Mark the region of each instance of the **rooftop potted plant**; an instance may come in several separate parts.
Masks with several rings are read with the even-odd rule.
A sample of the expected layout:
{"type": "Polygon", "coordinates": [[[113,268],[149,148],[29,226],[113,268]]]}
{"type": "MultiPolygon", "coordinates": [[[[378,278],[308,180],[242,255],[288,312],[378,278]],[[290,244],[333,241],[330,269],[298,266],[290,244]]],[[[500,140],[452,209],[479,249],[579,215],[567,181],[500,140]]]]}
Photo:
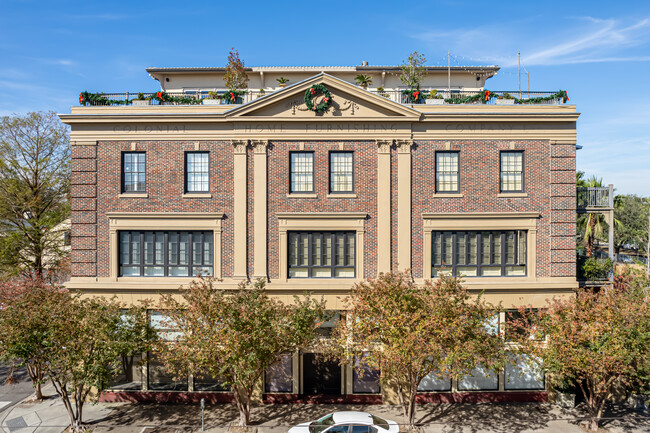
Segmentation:
{"type": "Polygon", "coordinates": [[[385,92],[385,91],[384,87],[377,87],[377,89],[378,95],[379,95],[386,98],[390,98],[389,94],[385,92]]]}
{"type": "Polygon", "coordinates": [[[286,86],[289,81],[289,79],[285,79],[287,78],[281,76],[275,80],[279,83],[279,87],[283,88],[286,87],[286,86]]]}
{"type": "Polygon", "coordinates": [[[135,106],[143,106],[150,105],[150,99],[145,98],[143,93],[141,92],[140,91],[137,95],[136,99],[132,99],[132,105],[135,106]]]}
{"type": "Polygon", "coordinates": [[[432,89],[427,96],[425,103],[429,105],[440,105],[444,104],[444,98],[441,94],[440,95],[436,89],[432,89]]]}
{"type": "Polygon", "coordinates": [[[497,96],[496,104],[499,105],[512,105],[515,103],[515,99],[512,95],[507,92],[502,93],[497,96]]]}
{"type": "Polygon", "coordinates": [[[408,86],[408,90],[402,91],[407,103],[418,104],[424,103],[425,99],[423,94],[420,90],[420,85],[426,74],[426,66],[425,68],[426,58],[424,55],[414,51],[401,66],[401,73],[399,77],[400,81],[406,86],[408,86]]]}
{"type": "Polygon", "coordinates": [[[240,59],[238,51],[233,48],[229,51],[228,62],[223,79],[228,90],[221,98],[223,103],[228,104],[239,104],[243,103],[243,96],[247,87],[249,79],[245,71],[244,61],[240,59]]]}
{"type": "Polygon", "coordinates": [[[356,84],[360,86],[365,90],[367,90],[368,86],[373,84],[372,79],[370,76],[362,74],[358,74],[355,78],[355,80],[356,84]]]}
{"type": "Polygon", "coordinates": [[[265,90],[262,88],[260,88],[258,93],[258,97],[260,98],[264,96],[265,96],[265,90]]]}
{"type": "Polygon", "coordinates": [[[218,91],[209,91],[208,94],[207,98],[202,99],[202,104],[205,105],[217,105],[221,104],[221,100],[217,92],[218,91]]]}

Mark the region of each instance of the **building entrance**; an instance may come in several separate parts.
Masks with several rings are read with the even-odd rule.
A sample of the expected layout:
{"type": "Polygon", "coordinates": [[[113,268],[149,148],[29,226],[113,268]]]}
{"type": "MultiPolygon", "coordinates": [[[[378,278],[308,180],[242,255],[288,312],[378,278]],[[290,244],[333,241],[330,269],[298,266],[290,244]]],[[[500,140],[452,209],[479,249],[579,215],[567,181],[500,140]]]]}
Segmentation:
{"type": "Polygon", "coordinates": [[[307,353],[303,355],[303,393],[306,395],[341,395],[341,381],[342,377],[341,370],[341,366],[335,361],[329,361],[317,354],[307,353]]]}

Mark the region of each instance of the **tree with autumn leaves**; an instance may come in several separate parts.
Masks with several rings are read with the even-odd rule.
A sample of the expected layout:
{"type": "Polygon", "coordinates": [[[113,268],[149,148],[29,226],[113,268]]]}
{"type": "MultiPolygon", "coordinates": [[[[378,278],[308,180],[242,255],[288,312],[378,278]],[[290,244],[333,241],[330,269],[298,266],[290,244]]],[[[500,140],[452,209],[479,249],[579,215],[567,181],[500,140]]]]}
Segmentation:
{"type": "Polygon", "coordinates": [[[249,425],[252,397],[266,370],[279,360],[283,353],[292,352],[310,345],[314,341],[318,327],[323,323],[326,317],[324,301],[315,300],[307,294],[301,297],[294,297],[293,303],[287,304],[268,295],[261,280],[254,283],[243,283],[235,290],[219,288],[213,278],[198,278],[181,290],[181,301],[170,295],[162,297],[161,306],[167,316],[168,326],[176,331],[177,337],[172,341],[159,343],[158,352],[170,371],[180,377],[185,377],[189,371],[194,377],[214,377],[231,388],[239,414],[239,426],[249,425]]]}
{"type": "Polygon", "coordinates": [[[579,387],[585,397],[590,431],[597,431],[607,402],[611,400],[615,387],[625,386],[648,392],[648,380],[650,376],[650,299],[647,290],[648,284],[640,274],[632,277],[628,275],[617,278],[614,285],[597,290],[581,288],[574,297],[549,301],[546,308],[538,310],[522,308],[518,319],[508,323],[508,334],[516,344],[518,354],[538,362],[552,384],[573,383],[579,387]]]}
{"type": "Polygon", "coordinates": [[[347,299],[346,320],[340,321],[327,348],[329,355],[338,358],[343,363],[352,362],[363,353],[363,362],[366,366],[380,370],[382,383],[396,390],[402,408],[405,424],[414,427],[415,417],[417,388],[423,378],[430,374],[447,377],[458,378],[467,374],[478,365],[493,369],[500,368],[506,360],[501,337],[488,324],[500,308],[485,302],[480,296],[471,296],[459,278],[443,275],[434,282],[427,281],[423,286],[416,286],[408,272],[389,272],[355,285],[347,299]]]}
{"type": "Polygon", "coordinates": [[[81,298],[54,284],[31,278],[3,282],[0,288],[0,358],[18,366],[25,366],[35,387],[36,398],[42,398],[41,384],[49,380],[62,401],[69,418],[71,432],[85,431],[83,424],[83,406],[91,398],[96,398],[122,367],[124,357],[147,351],[156,335],[148,324],[146,305],[125,310],[122,304],[113,299],[97,298],[81,298]]]}

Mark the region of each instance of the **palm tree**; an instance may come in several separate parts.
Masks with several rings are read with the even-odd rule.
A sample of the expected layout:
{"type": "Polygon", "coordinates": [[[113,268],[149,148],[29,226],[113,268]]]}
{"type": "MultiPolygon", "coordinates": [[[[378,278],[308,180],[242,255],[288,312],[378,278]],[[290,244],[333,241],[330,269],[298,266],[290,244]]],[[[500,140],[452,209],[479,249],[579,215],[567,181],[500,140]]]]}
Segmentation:
{"type": "Polygon", "coordinates": [[[369,76],[362,74],[358,74],[355,78],[356,83],[366,90],[368,86],[373,84],[371,75],[369,76]]]}
{"type": "MultiPolygon", "coordinates": [[[[583,214],[578,218],[578,230],[583,232],[583,240],[585,244],[585,252],[587,257],[592,257],[594,250],[594,243],[595,239],[600,238],[603,234],[607,225],[605,217],[602,213],[589,213],[583,214]]],[[[602,178],[597,178],[594,176],[584,180],[584,172],[578,171],[576,174],[576,183],[578,187],[602,187],[604,186],[602,178]]],[[[615,227],[620,227],[621,223],[615,218],[613,222],[615,227]]]]}

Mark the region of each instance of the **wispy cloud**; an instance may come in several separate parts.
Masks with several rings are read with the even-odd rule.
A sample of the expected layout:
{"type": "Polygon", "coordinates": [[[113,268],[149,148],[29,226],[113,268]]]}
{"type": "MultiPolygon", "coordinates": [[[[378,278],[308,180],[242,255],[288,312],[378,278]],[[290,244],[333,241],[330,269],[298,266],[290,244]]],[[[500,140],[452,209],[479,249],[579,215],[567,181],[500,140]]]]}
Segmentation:
{"type": "Polygon", "coordinates": [[[45,58],[37,57],[23,56],[23,58],[30,60],[36,61],[41,63],[50,65],[69,66],[75,66],[76,62],[72,60],[63,58],[45,58]]]}
{"type": "Polygon", "coordinates": [[[642,18],[631,22],[620,19],[602,19],[590,17],[573,17],[568,19],[572,25],[559,28],[547,28],[545,32],[537,32],[530,29],[537,28],[529,22],[518,22],[493,24],[467,29],[440,30],[435,31],[423,30],[409,35],[436,48],[448,47],[457,53],[463,53],[463,60],[497,63],[503,67],[511,67],[517,64],[515,52],[522,50],[522,61],[526,66],[614,62],[641,62],[650,61],[647,51],[640,55],[632,48],[650,45],[650,18],[642,18]]]}

